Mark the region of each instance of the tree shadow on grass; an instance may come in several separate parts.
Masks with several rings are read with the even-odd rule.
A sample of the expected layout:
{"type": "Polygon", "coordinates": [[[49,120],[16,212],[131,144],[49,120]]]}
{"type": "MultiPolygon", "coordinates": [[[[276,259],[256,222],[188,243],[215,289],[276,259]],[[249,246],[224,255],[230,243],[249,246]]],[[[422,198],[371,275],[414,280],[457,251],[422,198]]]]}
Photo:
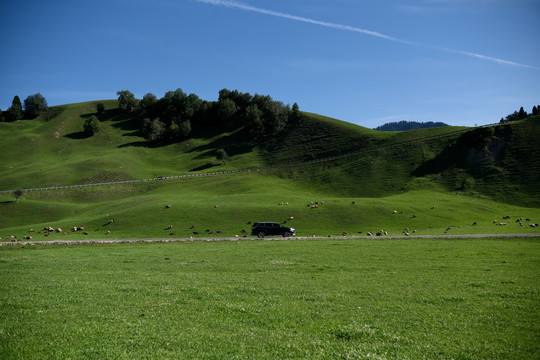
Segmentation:
{"type": "Polygon", "coordinates": [[[190,153],[197,152],[202,152],[201,154],[195,157],[195,159],[204,159],[215,155],[218,149],[224,149],[230,157],[251,152],[257,146],[257,142],[251,138],[249,132],[244,129],[241,130],[228,135],[217,138],[216,140],[212,141],[207,144],[195,147],[189,150],[190,153]]]}
{"type": "Polygon", "coordinates": [[[221,164],[215,163],[208,163],[203,165],[189,170],[190,172],[194,172],[206,170],[211,168],[221,166],[221,164]]]}
{"type": "Polygon", "coordinates": [[[123,144],[119,145],[118,148],[137,147],[152,147],[150,146],[149,146],[148,142],[143,140],[144,141],[136,141],[130,142],[123,144]]]}
{"type": "Polygon", "coordinates": [[[85,132],[81,131],[77,132],[75,132],[68,134],[64,135],[64,137],[76,140],[80,140],[89,138],[93,135],[86,134],[85,132]]]}

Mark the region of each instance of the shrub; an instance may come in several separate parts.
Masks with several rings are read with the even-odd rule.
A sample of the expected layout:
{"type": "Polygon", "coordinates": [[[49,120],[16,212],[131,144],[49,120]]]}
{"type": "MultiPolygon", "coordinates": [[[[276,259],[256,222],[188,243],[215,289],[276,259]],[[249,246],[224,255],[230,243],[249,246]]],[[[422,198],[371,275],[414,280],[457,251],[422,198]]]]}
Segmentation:
{"type": "Polygon", "coordinates": [[[94,116],[90,116],[85,122],[83,126],[83,131],[86,135],[91,136],[92,136],[98,133],[101,129],[101,124],[99,120],[94,116]]]}
{"type": "Polygon", "coordinates": [[[100,102],[96,104],[96,110],[99,115],[103,114],[105,110],[105,108],[104,104],[100,102]]]}

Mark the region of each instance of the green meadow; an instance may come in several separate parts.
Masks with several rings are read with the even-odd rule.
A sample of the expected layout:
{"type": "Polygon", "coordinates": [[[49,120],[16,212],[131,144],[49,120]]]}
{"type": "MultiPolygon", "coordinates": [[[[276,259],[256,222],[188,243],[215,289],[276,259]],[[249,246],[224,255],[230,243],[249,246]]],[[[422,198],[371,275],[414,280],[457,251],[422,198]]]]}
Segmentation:
{"type": "Polygon", "coordinates": [[[538,228],[529,227],[530,222],[540,218],[540,209],[506,204],[460,194],[417,190],[380,198],[340,197],[311,191],[291,181],[258,174],[240,173],[151,183],[120,185],[78,189],[36,192],[29,192],[17,203],[4,194],[2,220],[11,223],[11,227],[0,229],[0,235],[6,242],[14,234],[20,241],[25,236],[32,236],[32,240],[140,238],[175,238],[250,237],[251,223],[258,221],[276,221],[294,227],[300,237],[320,237],[365,236],[369,232],[385,231],[391,236],[401,236],[408,230],[410,235],[515,234],[538,234],[538,228]],[[50,233],[42,230],[46,225],[63,231],[50,233]],[[72,231],[73,227],[84,226],[85,231],[72,231]]]}
{"type": "Polygon", "coordinates": [[[496,239],[339,239],[277,241],[273,240],[69,246],[57,245],[11,246],[0,248],[0,353],[2,359],[254,359],[531,359],[540,357],[540,306],[538,299],[540,292],[540,243],[537,239],[504,238],[496,239]]]}

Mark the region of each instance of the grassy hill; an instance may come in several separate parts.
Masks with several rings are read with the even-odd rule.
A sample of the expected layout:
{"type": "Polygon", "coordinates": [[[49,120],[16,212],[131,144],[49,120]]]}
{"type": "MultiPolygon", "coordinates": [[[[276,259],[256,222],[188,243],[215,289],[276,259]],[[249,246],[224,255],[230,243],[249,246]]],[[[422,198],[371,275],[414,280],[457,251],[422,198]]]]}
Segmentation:
{"type": "Polygon", "coordinates": [[[162,146],[149,147],[141,136],[142,117],[139,113],[126,114],[119,111],[115,100],[103,101],[106,110],[101,119],[103,130],[90,138],[82,134],[82,125],[87,117],[95,114],[97,101],[53,107],[39,119],[0,124],[2,163],[0,167],[0,190],[96,183],[241,169],[264,169],[257,171],[62,190],[26,192],[17,204],[10,193],[0,193],[0,237],[32,235],[35,239],[45,239],[44,232],[38,233],[44,226],[61,227],[62,233],[50,234],[49,238],[166,237],[243,236],[242,230],[250,231],[249,222],[265,220],[285,222],[297,228],[299,236],[340,236],[344,231],[351,236],[384,229],[392,235],[400,235],[406,227],[420,234],[535,232],[527,223],[522,228],[514,221],[522,216],[536,223],[540,217],[540,147],[536,140],[540,134],[540,121],[538,117],[489,128],[472,129],[448,127],[399,132],[379,132],[319,115],[307,113],[275,137],[254,137],[247,128],[230,126],[210,127],[196,132],[188,140],[162,146]],[[216,149],[224,148],[232,159],[223,165],[215,157],[216,149]],[[493,225],[493,220],[501,221],[503,216],[511,216],[507,227],[493,225]],[[69,231],[75,226],[84,226],[89,235],[69,231]]]}

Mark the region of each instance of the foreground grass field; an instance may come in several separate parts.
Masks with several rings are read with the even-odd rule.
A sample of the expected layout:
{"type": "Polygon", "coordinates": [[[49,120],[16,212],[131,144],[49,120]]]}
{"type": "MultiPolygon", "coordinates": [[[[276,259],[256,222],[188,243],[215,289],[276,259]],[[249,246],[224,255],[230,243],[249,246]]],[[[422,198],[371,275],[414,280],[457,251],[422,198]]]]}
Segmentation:
{"type": "Polygon", "coordinates": [[[540,240],[507,239],[402,240],[346,240],[203,242],[190,243],[9,247],[0,248],[0,355],[1,359],[75,358],[98,359],[154,359],[177,358],[223,359],[286,359],[299,358],[322,359],[529,359],[540,357],[540,273],[540,240]]]}

